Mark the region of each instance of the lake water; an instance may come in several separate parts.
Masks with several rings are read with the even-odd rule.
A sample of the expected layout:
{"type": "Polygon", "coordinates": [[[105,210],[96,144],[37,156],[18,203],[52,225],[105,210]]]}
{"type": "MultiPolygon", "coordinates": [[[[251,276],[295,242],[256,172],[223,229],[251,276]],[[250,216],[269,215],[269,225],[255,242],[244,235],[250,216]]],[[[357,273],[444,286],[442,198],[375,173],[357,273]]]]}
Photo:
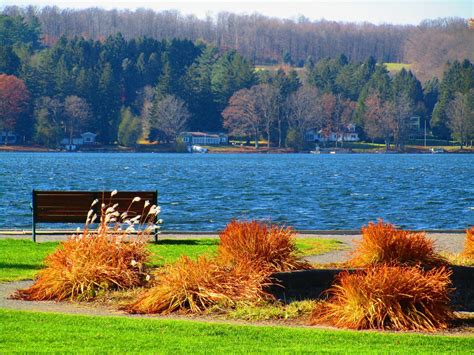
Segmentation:
{"type": "Polygon", "coordinates": [[[27,229],[31,227],[30,201],[32,189],[63,190],[158,190],[164,223],[163,230],[195,230],[210,231],[222,228],[230,219],[256,219],[282,223],[301,229],[357,229],[368,221],[381,218],[407,228],[456,229],[474,225],[474,155],[316,155],[304,154],[272,155],[251,155],[235,154],[229,155],[109,153],[0,153],[0,229],[27,229]]]}

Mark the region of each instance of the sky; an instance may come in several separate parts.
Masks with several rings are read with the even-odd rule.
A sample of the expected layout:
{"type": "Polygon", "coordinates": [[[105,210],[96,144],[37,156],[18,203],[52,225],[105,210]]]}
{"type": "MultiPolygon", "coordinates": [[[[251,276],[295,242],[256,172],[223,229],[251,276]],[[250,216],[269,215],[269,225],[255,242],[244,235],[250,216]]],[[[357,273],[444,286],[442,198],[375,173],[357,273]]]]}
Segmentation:
{"type": "Polygon", "coordinates": [[[155,1],[149,0],[77,0],[73,1],[59,0],[0,0],[0,6],[7,6],[12,5],[23,6],[32,5],[41,7],[55,5],[61,8],[79,8],[98,7],[106,9],[127,9],[148,8],[158,11],[175,9],[186,15],[191,14],[203,19],[206,15],[214,15],[222,11],[251,14],[257,12],[268,16],[282,18],[297,18],[302,15],[312,20],[324,19],[329,20],[351,22],[391,23],[398,24],[417,24],[424,19],[432,19],[442,17],[455,17],[470,18],[474,17],[473,10],[474,0],[441,0],[419,1],[401,0],[397,1],[389,0],[376,1],[358,0],[333,1],[323,0],[297,0],[293,1],[269,0],[244,0],[240,1],[218,0],[209,0],[205,1],[195,0],[155,1]]]}

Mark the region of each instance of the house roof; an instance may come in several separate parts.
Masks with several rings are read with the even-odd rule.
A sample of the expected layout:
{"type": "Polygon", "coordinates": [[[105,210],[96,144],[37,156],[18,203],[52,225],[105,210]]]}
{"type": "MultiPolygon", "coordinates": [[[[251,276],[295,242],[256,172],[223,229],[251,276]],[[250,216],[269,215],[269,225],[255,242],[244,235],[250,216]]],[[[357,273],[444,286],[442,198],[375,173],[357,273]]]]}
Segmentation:
{"type": "Polygon", "coordinates": [[[97,134],[90,132],[85,132],[80,135],[83,136],[87,135],[96,137],[97,135],[97,134]]]}
{"type": "Polygon", "coordinates": [[[206,137],[219,138],[224,135],[225,137],[225,135],[221,133],[219,134],[214,133],[196,132],[183,132],[182,135],[190,135],[194,137],[206,137]]]}

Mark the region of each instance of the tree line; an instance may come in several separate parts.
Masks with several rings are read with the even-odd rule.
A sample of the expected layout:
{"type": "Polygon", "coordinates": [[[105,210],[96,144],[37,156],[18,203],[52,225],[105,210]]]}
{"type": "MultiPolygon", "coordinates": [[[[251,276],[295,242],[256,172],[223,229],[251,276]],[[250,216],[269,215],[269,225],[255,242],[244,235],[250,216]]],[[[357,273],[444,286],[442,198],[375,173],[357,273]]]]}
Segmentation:
{"type": "Polygon", "coordinates": [[[34,142],[53,147],[58,145],[61,138],[74,136],[87,130],[98,134],[98,141],[104,144],[118,143],[132,147],[140,137],[163,142],[174,142],[179,133],[185,130],[208,131],[227,131],[234,136],[252,137],[257,145],[260,137],[265,137],[269,145],[304,149],[305,133],[312,129],[324,135],[332,133],[342,136],[350,123],[356,124],[360,137],[396,144],[401,150],[409,137],[416,133],[413,126],[426,124],[436,137],[443,139],[457,138],[464,145],[472,139],[474,127],[472,114],[474,78],[474,66],[469,60],[448,62],[442,80],[432,79],[422,84],[413,73],[404,69],[393,75],[373,57],[360,61],[350,60],[345,54],[318,60],[310,56],[306,59],[302,70],[255,70],[253,63],[236,51],[186,39],[158,40],[146,37],[127,39],[119,33],[100,40],[62,36],[53,46],[46,46],[41,40],[42,28],[39,21],[19,16],[0,15],[0,80],[0,130],[14,131],[26,142],[34,142]]]}
{"type": "Polygon", "coordinates": [[[312,21],[302,16],[294,20],[272,18],[258,14],[240,15],[225,12],[203,19],[190,15],[185,16],[176,11],[165,11],[157,12],[149,9],[125,10],[106,10],[97,8],[81,9],[64,9],[48,6],[42,8],[28,7],[22,8],[13,6],[4,8],[3,13],[14,16],[21,15],[29,21],[38,21],[42,27],[45,43],[52,45],[63,35],[69,38],[80,36],[96,40],[102,40],[119,32],[127,39],[142,37],[150,37],[158,40],[178,38],[204,42],[223,49],[234,49],[254,64],[272,64],[286,62],[293,65],[302,66],[309,55],[317,61],[327,57],[335,57],[342,53],[346,54],[352,62],[360,62],[371,56],[379,62],[401,62],[412,63],[417,74],[423,81],[430,79],[434,76],[441,76],[446,62],[467,58],[474,61],[474,41],[467,20],[456,18],[450,18],[424,21],[417,26],[384,24],[378,25],[367,23],[346,23],[326,20],[312,21]]]}

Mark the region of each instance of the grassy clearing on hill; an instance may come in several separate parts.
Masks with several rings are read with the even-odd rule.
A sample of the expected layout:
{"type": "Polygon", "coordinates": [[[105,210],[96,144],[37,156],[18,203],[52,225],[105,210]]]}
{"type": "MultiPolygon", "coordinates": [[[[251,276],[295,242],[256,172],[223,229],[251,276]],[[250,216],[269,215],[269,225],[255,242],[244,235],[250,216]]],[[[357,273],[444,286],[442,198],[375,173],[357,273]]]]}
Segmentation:
{"type": "Polygon", "coordinates": [[[384,63],[388,71],[392,72],[396,72],[402,70],[402,69],[409,70],[411,69],[411,64],[405,63],[396,63],[386,62],[388,63],[384,63]]]}
{"type": "MultiPolygon", "coordinates": [[[[29,279],[33,278],[36,273],[42,266],[42,261],[48,254],[52,253],[60,242],[50,242],[34,243],[30,240],[22,239],[0,239],[0,282],[29,279]]],[[[182,255],[187,255],[192,258],[205,254],[213,255],[216,252],[219,240],[217,239],[162,239],[156,244],[150,242],[149,247],[153,253],[151,265],[156,267],[168,263],[174,262],[182,255]]],[[[317,238],[309,238],[307,239],[297,239],[297,246],[303,256],[323,253],[339,249],[344,245],[336,240],[317,238]]]]}
{"type": "Polygon", "coordinates": [[[430,335],[399,333],[364,332],[269,326],[233,325],[208,322],[122,317],[102,317],[54,314],[19,311],[0,310],[0,352],[90,352],[177,353],[291,353],[299,352],[324,353],[332,352],[343,353],[445,353],[470,354],[474,346],[474,337],[430,335]]]}

